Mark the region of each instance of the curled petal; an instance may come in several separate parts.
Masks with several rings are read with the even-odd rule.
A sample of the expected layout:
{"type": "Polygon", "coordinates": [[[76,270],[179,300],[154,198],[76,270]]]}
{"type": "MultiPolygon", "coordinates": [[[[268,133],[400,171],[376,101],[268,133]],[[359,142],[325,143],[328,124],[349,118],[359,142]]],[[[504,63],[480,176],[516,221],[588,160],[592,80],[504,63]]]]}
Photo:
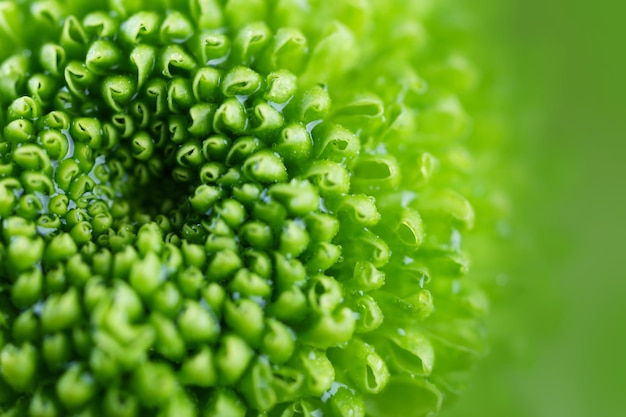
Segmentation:
{"type": "Polygon", "coordinates": [[[229,287],[232,292],[240,294],[247,297],[256,297],[267,298],[272,294],[272,289],[267,280],[245,268],[236,273],[233,279],[230,283],[229,287]]]}
{"type": "Polygon", "coordinates": [[[364,192],[373,193],[395,189],[398,185],[400,181],[400,169],[396,159],[389,155],[370,155],[358,158],[354,166],[354,175],[352,179],[354,190],[364,192]]]}
{"type": "Polygon", "coordinates": [[[261,63],[262,66],[266,72],[282,69],[284,69],[296,74],[300,73],[306,61],[309,49],[307,39],[300,30],[293,28],[280,28],[275,35],[271,44],[265,51],[261,63]]]}
{"type": "Polygon", "coordinates": [[[358,388],[360,391],[371,394],[375,394],[380,392],[384,389],[390,378],[390,373],[383,359],[376,351],[372,345],[366,343],[359,338],[355,337],[348,342],[345,347],[330,350],[331,360],[345,372],[358,388]]]}
{"type": "Polygon", "coordinates": [[[96,118],[76,118],[72,123],[70,130],[73,139],[87,144],[91,148],[95,150],[100,148],[102,144],[102,127],[100,121],[96,118]]]}
{"type": "Polygon", "coordinates": [[[95,160],[92,148],[90,148],[86,143],[78,142],[74,142],[74,157],[80,168],[83,173],[89,173],[95,165],[95,160]]]}
{"type": "Polygon", "coordinates": [[[297,89],[297,77],[288,71],[284,70],[281,70],[269,73],[266,78],[266,82],[267,86],[264,92],[263,98],[269,102],[280,104],[284,104],[291,100],[295,94],[297,89]]]}
{"type": "Polygon", "coordinates": [[[21,189],[21,184],[17,179],[13,178],[7,178],[3,179],[0,179],[0,214],[3,218],[8,217],[12,214],[16,200],[15,190],[21,189]]]}
{"type": "Polygon", "coordinates": [[[262,79],[260,75],[254,71],[246,67],[238,66],[233,68],[225,74],[221,84],[222,93],[227,97],[251,95],[259,89],[262,79]]]}
{"type": "Polygon", "coordinates": [[[335,279],[324,275],[318,275],[314,277],[307,283],[309,288],[307,292],[307,296],[310,308],[317,313],[322,314],[331,314],[341,302],[343,298],[343,293],[339,284],[335,279]]]}
{"type": "Polygon", "coordinates": [[[284,366],[282,367],[274,367],[271,383],[279,398],[285,401],[294,400],[303,394],[304,382],[304,377],[300,371],[290,367],[284,366]]]}
{"type": "MultiPolygon", "coordinates": [[[[270,360],[273,364],[282,364],[288,361],[292,356],[295,350],[295,335],[291,329],[280,321],[271,318],[266,320],[266,328],[261,345],[261,350],[270,360]]],[[[294,375],[295,383],[289,387],[285,386],[285,380],[280,381],[283,385],[283,390],[296,391],[301,383],[301,377],[298,372],[298,376],[294,375]]]]}
{"type": "Polygon", "coordinates": [[[66,214],[69,208],[69,198],[64,194],[60,194],[55,196],[51,197],[48,203],[48,209],[51,213],[56,215],[62,217],[66,214]]]}
{"type": "Polygon", "coordinates": [[[128,114],[123,113],[119,113],[112,116],[111,120],[111,124],[120,136],[121,138],[126,139],[132,136],[135,132],[135,126],[134,119],[128,114]]]}
{"type": "Polygon", "coordinates": [[[221,339],[221,343],[216,355],[216,364],[221,377],[226,384],[232,384],[238,381],[243,375],[253,357],[254,352],[244,339],[234,334],[226,334],[221,339]]]}
{"type": "Polygon", "coordinates": [[[194,76],[192,84],[192,88],[194,96],[197,101],[212,102],[218,99],[220,92],[219,86],[222,75],[220,71],[212,67],[203,67],[198,69],[198,70],[194,76]]]}
{"type": "Polygon", "coordinates": [[[369,259],[375,267],[380,268],[387,264],[391,255],[391,252],[386,242],[382,239],[367,229],[365,229],[350,235],[350,245],[344,245],[344,254],[347,258],[358,259],[369,259]]]}
{"type": "Polygon", "coordinates": [[[210,347],[204,345],[198,352],[186,358],[181,366],[179,373],[179,378],[184,385],[187,385],[203,387],[210,387],[216,385],[218,378],[215,362],[214,354],[210,347]]]}
{"type": "MultiPolygon", "coordinates": [[[[41,322],[42,330],[46,333],[51,333],[70,328],[81,320],[82,316],[82,310],[78,292],[75,288],[70,288],[65,293],[59,294],[53,294],[47,299],[41,314],[41,322]]],[[[69,244],[65,243],[58,243],[64,247],[54,247],[57,253],[56,256],[60,255],[61,251],[69,248],[69,244]]],[[[47,253],[51,250],[49,246],[46,250],[47,253]]],[[[59,235],[69,237],[68,235],[59,235]]]]}
{"type": "MultiPolygon", "coordinates": [[[[384,289],[371,294],[386,315],[386,320],[390,323],[395,323],[400,327],[405,327],[421,321],[430,315],[434,310],[433,300],[432,296],[428,290],[422,289],[409,296],[401,297],[384,291],[384,289]]],[[[392,281],[392,276],[388,278],[392,281]]]]}
{"type": "Polygon", "coordinates": [[[17,148],[13,153],[13,162],[25,170],[39,171],[48,175],[52,175],[52,167],[50,158],[45,151],[38,146],[33,144],[25,144],[17,148]]]}
{"type": "Polygon", "coordinates": [[[118,34],[119,26],[119,22],[113,17],[111,15],[101,11],[98,11],[87,14],[83,19],[82,24],[87,34],[100,38],[113,38],[118,34]]]}
{"type": "Polygon", "coordinates": [[[249,249],[244,251],[244,259],[247,266],[251,271],[257,274],[266,280],[270,280],[272,276],[273,268],[272,261],[266,253],[259,251],[249,249]]]}
{"type": "Polygon", "coordinates": [[[162,116],[167,113],[168,103],[167,82],[160,78],[155,78],[147,81],[145,89],[145,95],[149,107],[155,116],[162,116]]]}
{"type": "Polygon", "coordinates": [[[75,16],[71,15],[65,18],[59,43],[65,50],[68,55],[76,58],[85,52],[89,38],[82,25],[75,16]]]}
{"type": "MultiPolygon", "coordinates": [[[[423,262],[413,260],[408,257],[403,264],[389,269],[390,275],[390,285],[389,290],[402,297],[418,297],[422,290],[427,292],[424,288],[431,280],[430,274],[428,269],[423,262]]],[[[421,303],[415,304],[420,306],[421,303]]]]}
{"type": "Polygon", "coordinates": [[[0,40],[8,39],[11,45],[20,45],[23,39],[22,30],[23,16],[17,4],[13,2],[2,2],[0,5],[0,40]]]}
{"type": "Polygon", "coordinates": [[[156,51],[154,47],[146,44],[139,44],[131,51],[129,56],[131,65],[133,66],[137,74],[137,88],[140,89],[146,82],[148,80],[154,69],[156,61],[156,51]]]}
{"type": "Polygon", "coordinates": [[[296,168],[300,166],[303,162],[309,158],[312,151],[313,143],[309,132],[302,124],[292,124],[283,128],[277,138],[274,138],[275,142],[273,148],[277,152],[284,158],[286,164],[290,167],[296,168]]]}
{"type": "Polygon", "coordinates": [[[160,17],[156,12],[142,11],[133,15],[122,24],[122,39],[128,43],[134,45],[145,42],[149,43],[156,39],[160,26],[160,17]]]}
{"type": "Polygon", "coordinates": [[[322,159],[327,159],[333,161],[350,165],[352,161],[356,158],[360,150],[360,142],[357,136],[350,131],[338,125],[323,123],[314,128],[312,133],[314,141],[314,153],[317,158],[322,159]]]}
{"type": "Polygon", "coordinates": [[[131,150],[133,157],[137,159],[142,161],[146,161],[150,159],[154,152],[154,143],[151,137],[148,133],[144,131],[140,131],[133,136],[131,140],[131,150]]]}
{"type": "Polygon", "coordinates": [[[278,237],[278,251],[287,256],[298,257],[305,251],[309,243],[309,236],[306,230],[306,226],[302,221],[286,220],[283,225],[280,235],[278,237]]]}
{"type": "Polygon", "coordinates": [[[220,334],[220,323],[210,309],[206,309],[195,301],[187,301],[185,304],[181,313],[177,319],[177,324],[183,338],[188,346],[195,346],[204,345],[208,343],[214,343],[218,338],[220,334]]]}
{"type": "Polygon", "coordinates": [[[273,183],[286,181],[288,177],[286,169],[281,158],[275,154],[267,150],[262,150],[247,158],[243,164],[242,172],[249,179],[263,183],[273,183]]]}
{"type": "Polygon", "coordinates": [[[307,225],[307,229],[312,241],[325,242],[331,242],[339,230],[339,220],[334,216],[323,213],[309,213],[304,219],[307,225]]]}
{"type": "Polygon", "coordinates": [[[54,78],[45,74],[35,74],[29,78],[27,85],[29,95],[35,100],[40,103],[49,103],[53,98],[57,88],[56,82],[54,78]]]}
{"type": "Polygon", "coordinates": [[[242,262],[238,253],[232,249],[225,249],[217,252],[215,254],[211,260],[207,269],[207,279],[211,281],[221,281],[233,276],[235,272],[242,267],[242,262]]]}
{"type": "Polygon", "coordinates": [[[384,122],[385,116],[385,107],[383,101],[378,97],[372,94],[364,94],[356,97],[348,103],[339,106],[333,113],[333,120],[340,124],[353,130],[364,129],[368,131],[372,131],[378,127],[384,122]]]}
{"type": "Polygon", "coordinates": [[[350,176],[346,168],[339,163],[326,160],[321,160],[312,163],[302,176],[308,179],[319,188],[321,197],[328,197],[337,196],[348,193],[350,189],[350,176]]]}
{"type": "Polygon", "coordinates": [[[259,221],[251,221],[244,224],[239,231],[239,235],[242,240],[252,246],[253,248],[261,250],[266,249],[273,243],[273,236],[272,231],[268,225],[259,221]]]}
{"type": "Polygon", "coordinates": [[[318,404],[313,404],[309,401],[301,399],[288,405],[280,415],[280,417],[314,417],[317,412],[318,412],[319,408],[318,404]]]}
{"type": "Polygon", "coordinates": [[[208,415],[213,415],[217,416],[221,415],[228,416],[228,415],[235,416],[244,416],[247,410],[245,405],[233,391],[225,388],[220,388],[214,392],[207,406],[206,411],[208,415]]]}
{"type": "Polygon", "coordinates": [[[302,371],[305,377],[305,381],[304,392],[312,396],[320,396],[330,388],[335,378],[335,370],[331,362],[323,351],[308,347],[302,346],[293,359],[293,366],[302,371]]]}
{"type": "Polygon", "coordinates": [[[96,80],[94,73],[87,68],[84,64],[78,61],[71,61],[66,67],[64,73],[64,77],[67,85],[71,93],[80,98],[85,99],[90,93],[90,89],[95,84],[96,80]]]}
{"type": "Polygon", "coordinates": [[[194,103],[192,90],[190,81],[182,77],[176,77],[168,83],[167,94],[167,101],[170,112],[174,114],[187,112],[194,103]]]}
{"type": "Polygon", "coordinates": [[[71,183],[68,194],[72,200],[78,200],[82,197],[87,193],[92,191],[96,184],[94,180],[89,176],[85,174],[81,174],[71,183]]]}
{"type": "MultiPolygon", "coordinates": [[[[21,343],[29,341],[33,341],[39,337],[38,326],[38,320],[34,312],[32,307],[21,312],[16,318],[13,327],[13,340],[17,343],[21,343]]],[[[41,275],[41,271],[34,270],[30,273],[22,273],[18,278],[19,281],[30,275],[41,275]]],[[[12,299],[16,306],[20,303],[16,299],[12,299]]],[[[11,289],[15,288],[15,286],[11,289]]]]}
{"type": "Polygon", "coordinates": [[[440,217],[451,219],[457,225],[463,229],[467,230],[472,228],[474,224],[475,216],[474,210],[470,202],[463,196],[454,190],[448,189],[437,191],[431,191],[423,195],[414,203],[417,207],[420,213],[429,218],[434,217],[440,217]]]}
{"type": "Polygon", "coordinates": [[[267,312],[272,316],[287,323],[296,323],[302,320],[307,313],[307,302],[306,297],[298,286],[292,286],[292,287],[281,292],[273,303],[267,308],[267,312]]]}
{"type": "Polygon", "coordinates": [[[214,130],[219,133],[232,133],[236,134],[244,131],[247,124],[247,118],[245,109],[241,103],[235,98],[228,98],[218,108],[214,117],[213,126],[214,130]]]}
{"type": "Polygon", "coordinates": [[[39,238],[28,237],[24,235],[15,235],[7,246],[7,265],[10,271],[14,274],[18,274],[27,270],[37,263],[41,261],[45,249],[43,240],[39,238]]]}
{"type": "Polygon", "coordinates": [[[182,43],[189,39],[194,34],[194,29],[192,24],[183,13],[175,11],[167,14],[159,29],[160,40],[163,44],[178,43],[182,43]]]}
{"type": "Polygon", "coordinates": [[[321,40],[314,47],[302,77],[302,81],[303,85],[311,85],[321,82],[328,82],[334,77],[344,74],[354,66],[358,61],[358,53],[359,49],[356,45],[356,41],[353,33],[347,27],[340,23],[335,21],[331,25],[329,33],[321,40]]]}
{"type": "Polygon", "coordinates": [[[224,7],[224,15],[227,22],[234,28],[240,28],[252,22],[262,21],[266,21],[267,6],[265,0],[230,0],[224,7]]]}
{"type": "MultiPolygon", "coordinates": [[[[154,294],[153,302],[156,310],[150,316],[150,324],[154,327],[156,339],[155,344],[156,350],[167,358],[173,360],[179,360],[184,357],[186,346],[177,327],[171,319],[159,313],[167,315],[172,315],[178,312],[182,307],[183,302],[182,297],[174,285],[167,285],[171,282],[166,282],[163,286],[158,289],[154,294]],[[172,298],[164,298],[169,295],[172,298]]],[[[181,369],[181,373],[186,374],[185,370],[181,369]]],[[[188,359],[193,363],[194,359],[188,359]]]]}
{"type": "Polygon", "coordinates": [[[225,160],[226,164],[232,166],[241,164],[247,158],[253,154],[258,150],[263,148],[262,143],[257,139],[253,137],[249,136],[245,136],[237,139],[232,145],[227,155],[225,160]]]}
{"type": "Polygon", "coordinates": [[[48,113],[41,118],[41,125],[43,128],[56,129],[60,131],[64,130],[69,129],[71,118],[67,113],[59,111],[53,111],[48,113]]]}
{"type": "Polygon", "coordinates": [[[269,142],[274,140],[277,132],[283,127],[284,121],[283,115],[271,105],[261,99],[255,101],[253,110],[251,111],[250,127],[253,133],[265,141],[269,142]]]}
{"type": "Polygon", "coordinates": [[[253,183],[250,182],[246,183],[238,184],[233,187],[233,196],[248,208],[255,205],[260,196],[263,189],[260,185],[253,183]]]}
{"type": "Polygon", "coordinates": [[[213,128],[212,123],[217,107],[214,103],[200,103],[191,107],[189,111],[191,122],[188,128],[188,132],[195,137],[206,137],[211,133],[213,128]]]}
{"type": "Polygon", "coordinates": [[[73,116],[78,114],[80,105],[79,99],[68,90],[59,90],[55,96],[53,100],[53,106],[54,110],[59,111],[65,112],[73,116]]]}
{"type": "Polygon", "coordinates": [[[88,50],[85,60],[86,67],[91,71],[97,74],[102,75],[106,74],[111,71],[114,70],[119,66],[121,58],[121,53],[117,47],[113,42],[105,40],[97,40],[91,44],[88,50]]]}
{"type": "Polygon", "coordinates": [[[115,111],[121,112],[130,101],[136,92],[136,85],[134,81],[131,77],[122,75],[114,75],[106,78],[102,84],[102,96],[108,106],[115,111]]]}
{"type": "Polygon", "coordinates": [[[203,184],[209,184],[216,183],[222,176],[225,172],[226,168],[223,164],[216,162],[210,162],[203,165],[200,170],[199,175],[200,179],[203,184]]]}
{"type": "Polygon", "coordinates": [[[350,223],[367,227],[376,225],[380,221],[381,216],[376,207],[375,201],[372,197],[362,194],[357,195],[347,195],[342,197],[335,210],[338,216],[350,223]]]}
{"type": "Polygon", "coordinates": [[[275,391],[273,387],[270,383],[273,376],[272,368],[269,362],[261,358],[254,363],[243,378],[241,384],[241,392],[247,403],[256,410],[269,410],[274,406],[278,399],[275,391]]]}
{"type": "Polygon", "coordinates": [[[291,119],[300,121],[306,124],[315,121],[323,119],[328,114],[331,104],[331,100],[327,89],[321,85],[316,85],[308,90],[300,97],[289,104],[286,109],[288,114],[291,119]]]}
{"type": "Polygon", "coordinates": [[[224,17],[223,16],[222,8],[218,0],[192,0],[189,2],[191,15],[200,29],[217,29],[223,26],[224,17]]]}
{"type": "Polygon", "coordinates": [[[191,49],[195,57],[201,64],[210,66],[219,65],[227,59],[231,49],[231,42],[229,38],[223,34],[212,32],[201,32],[192,38],[190,42],[191,49]]]}
{"type": "Polygon", "coordinates": [[[58,76],[63,72],[67,58],[66,53],[63,47],[59,45],[50,43],[46,43],[41,48],[39,56],[39,61],[43,69],[49,72],[50,74],[58,76]]]}
{"type": "Polygon", "coordinates": [[[1,351],[0,356],[1,372],[4,380],[10,385],[12,389],[18,392],[25,392],[30,390],[35,383],[37,370],[37,349],[31,343],[27,342],[18,347],[12,344],[6,344],[1,351]]]}
{"type": "Polygon", "coordinates": [[[318,316],[308,329],[302,335],[303,341],[312,346],[323,349],[339,345],[346,342],[352,338],[355,328],[355,319],[352,311],[347,307],[339,309],[335,312],[318,316]]]}
{"type": "Polygon", "coordinates": [[[218,204],[216,208],[216,212],[233,230],[237,230],[246,219],[247,217],[247,213],[245,208],[242,203],[234,199],[225,199],[218,204]]]}
{"type": "Polygon", "coordinates": [[[391,377],[385,389],[380,393],[373,395],[365,395],[364,400],[365,406],[369,414],[373,417],[425,417],[436,415],[439,411],[443,397],[443,394],[431,383],[424,379],[418,378],[413,378],[408,375],[396,375],[391,377]]]}
{"type": "Polygon", "coordinates": [[[379,307],[374,298],[366,294],[354,298],[351,303],[351,307],[358,316],[355,332],[360,333],[366,333],[375,330],[383,324],[384,316],[382,309],[379,307]]]}
{"type": "Polygon", "coordinates": [[[307,277],[306,270],[302,262],[297,259],[290,257],[288,257],[279,252],[274,253],[275,265],[275,275],[276,287],[281,291],[286,291],[295,285],[300,287],[305,284],[307,277]]]}
{"type": "Polygon", "coordinates": [[[295,179],[288,183],[282,183],[274,185],[269,188],[269,195],[285,206],[290,213],[295,216],[302,216],[314,211],[319,207],[319,196],[316,190],[309,181],[295,179]]]}
{"type": "Polygon", "coordinates": [[[149,112],[148,105],[142,101],[134,100],[131,104],[129,111],[130,113],[136,121],[137,125],[140,129],[144,129],[148,127],[150,123],[151,116],[149,112]]]}
{"type": "Polygon", "coordinates": [[[54,186],[50,178],[46,175],[42,173],[38,172],[27,172],[22,173],[21,178],[21,182],[24,188],[27,193],[40,193],[46,196],[50,196],[54,194],[55,190],[54,186]]]}
{"type": "Polygon", "coordinates": [[[23,96],[13,101],[10,105],[7,112],[7,117],[8,121],[12,121],[18,119],[39,119],[41,111],[41,106],[32,98],[27,96],[23,96]]]}
{"type": "Polygon", "coordinates": [[[142,404],[150,406],[156,406],[165,403],[176,389],[177,383],[176,377],[171,367],[164,363],[156,363],[145,361],[134,370],[131,382],[135,392],[142,404]],[[153,384],[158,380],[160,384],[153,384]]]}
{"type": "Polygon", "coordinates": [[[193,209],[200,214],[205,214],[208,210],[212,208],[222,195],[222,193],[220,189],[216,187],[208,185],[201,185],[196,188],[193,196],[189,200],[190,203],[193,209]]]}
{"type": "MultiPolygon", "coordinates": [[[[263,21],[250,24],[239,31],[234,40],[232,53],[229,58],[235,63],[246,66],[254,62],[258,56],[268,44],[271,39],[271,32],[269,28],[263,21]]],[[[258,20],[258,17],[253,20],[258,20]]]]}
{"type": "Polygon", "coordinates": [[[34,194],[23,194],[19,199],[15,211],[16,215],[22,216],[27,219],[34,220],[39,217],[40,214],[42,214],[45,207],[43,199],[38,196],[34,194]]]}
{"type": "Polygon", "coordinates": [[[166,46],[160,55],[159,64],[159,69],[164,76],[171,78],[179,74],[186,76],[196,68],[196,63],[193,57],[186,52],[181,46],[174,44],[166,46]]]}
{"type": "Polygon", "coordinates": [[[5,103],[9,103],[13,100],[17,99],[21,94],[22,89],[27,79],[27,75],[30,65],[28,58],[22,54],[16,54],[3,61],[0,67],[0,102],[5,103]]]}
{"type": "Polygon", "coordinates": [[[392,229],[395,233],[401,243],[407,247],[413,250],[417,249],[423,243],[425,236],[423,222],[421,217],[417,211],[410,209],[403,209],[401,216],[394,225],[392,229]]]}

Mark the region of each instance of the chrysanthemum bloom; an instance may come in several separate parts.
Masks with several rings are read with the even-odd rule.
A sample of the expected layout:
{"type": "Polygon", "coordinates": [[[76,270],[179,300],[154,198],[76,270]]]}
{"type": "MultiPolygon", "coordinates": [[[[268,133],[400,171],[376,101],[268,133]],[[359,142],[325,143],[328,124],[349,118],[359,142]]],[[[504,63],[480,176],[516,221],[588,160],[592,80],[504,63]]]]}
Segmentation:
{"type": "Polygon", "coordinates": [[[464,101],[479,96],[476,71],[463,54],[464,33],[452,31],[446,19],[456,16],[454,2],[367,0],[143,0],[0,1],[0,416],[212,417],[276,416],[415,417],[436,414],[444,397],[462,389],[468,369],[482,350],[481,318],[487,306],[483,295],[465,275],[469,269],[463,239],[474,224],[474,211],[468,199],[480,185],[474,176],[471,115],[464,110],[464,101]]]}

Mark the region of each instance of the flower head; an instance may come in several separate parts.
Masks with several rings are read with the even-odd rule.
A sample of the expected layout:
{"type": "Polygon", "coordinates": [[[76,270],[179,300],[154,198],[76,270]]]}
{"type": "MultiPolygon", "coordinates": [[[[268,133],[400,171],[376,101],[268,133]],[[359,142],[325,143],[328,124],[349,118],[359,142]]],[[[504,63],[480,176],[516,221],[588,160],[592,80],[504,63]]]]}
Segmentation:
{"type": "Polygon", "coordinates": [[[12,415],[175,416],[426,416],[438,410],[443,396],[461,389],[467,369],[482,350],[480,318],[486,307],[482,293],[462,276],[469,270],[462,239],[474,224],[474,210],[466,198],[471,186],[472,161],[464,143],[472,126],[461,100],[477,78],[471,64],[451,50],[429,2],[209,0],[167,1],[28,1],[0,2],[0,105],[0,409],[12,415]]]}

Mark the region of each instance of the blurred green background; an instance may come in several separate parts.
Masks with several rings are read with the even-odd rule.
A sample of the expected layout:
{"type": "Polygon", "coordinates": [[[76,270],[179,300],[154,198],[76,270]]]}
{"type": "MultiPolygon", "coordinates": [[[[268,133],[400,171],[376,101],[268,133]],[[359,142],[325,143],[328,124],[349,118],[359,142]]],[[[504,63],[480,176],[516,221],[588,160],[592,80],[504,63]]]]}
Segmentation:
{"type": "Polygon", "coordinates": [[[478,376],[462,398],[443,414],[448,417],[555,417],[624,416],[626,387],[626,273],[621,264],[626,257],[626,128],[626,32],[624,22],[626,3],[619,1],[488,0],[490,13],[484,13],[485,33],[500,34],[497,40],[514,80],[513,133],[518,155],[531,178],[516,204],[516,229],[524,241],[513,255],[518,257],[511,272],[512,293],[507,302],[515,318],[503,320],[497,316],[506,314],[503,305],[495,305],[492,324],[495,333],[491,355],[478,367],[478,376]]]}

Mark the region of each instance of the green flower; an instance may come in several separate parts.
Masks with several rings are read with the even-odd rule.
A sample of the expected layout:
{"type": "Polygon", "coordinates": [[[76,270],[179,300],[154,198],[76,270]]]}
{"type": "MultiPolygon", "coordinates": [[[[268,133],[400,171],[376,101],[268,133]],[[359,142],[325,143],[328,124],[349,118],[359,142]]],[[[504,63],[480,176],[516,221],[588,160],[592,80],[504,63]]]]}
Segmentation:
{"type": "MultiPolygon", "coordinates": [[[[414,417],[435,415],[445,397],[461,391],[471,366],[484,350],[482,322],[487,301],[475,281],[466,277],[469,267],[465,241],[476,220],[471,199],[481,202],[482,172],[474,167],[492,150],[472,144],[472,119],[464,104],[471,106],[482,97],[475,70],[463,55],[463,33],[444,19],[460,7],[452,2],[368,0],[156,0],[30,1],[0,2],[0,342],[0,416],[271,416],[331,416],[414,417]]],[[[477,227],[476,235],[489,238],[491,231],[477,227]]]]}

